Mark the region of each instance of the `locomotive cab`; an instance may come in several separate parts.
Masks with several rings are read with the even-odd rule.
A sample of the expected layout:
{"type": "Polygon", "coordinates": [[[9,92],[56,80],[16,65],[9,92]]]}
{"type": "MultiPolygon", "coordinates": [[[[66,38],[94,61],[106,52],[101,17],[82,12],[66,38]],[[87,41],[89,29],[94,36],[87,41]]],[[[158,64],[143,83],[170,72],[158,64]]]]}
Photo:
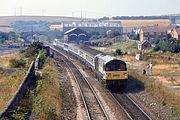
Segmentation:
{"type": "Polygon", "coordinates": [[[106,80],[106,84],[109,86],[123,86],[123,88],[125,88],[127,83],[128,75],[127,70],[126,63],[120,60],[114,59],[116,60],[112,60],[108,62],[104,65],[104,74],[103,79],[106,80]]]}
{"type": "Polygon", "coordinates": [[[127,79],[127,72],[126,63],[122,61],[118,60],[112,60],[110,61],[104,65],[105,73],[104,79],[107,80],[123,80],[127,79]]]}
{"type": "Polygon", "coordinates": [[[107,63],[106,63],[105,67],[105,71],[127,71],[126,65],[127,64],[119,60],[113,60],[111,61],[107,63]]]}

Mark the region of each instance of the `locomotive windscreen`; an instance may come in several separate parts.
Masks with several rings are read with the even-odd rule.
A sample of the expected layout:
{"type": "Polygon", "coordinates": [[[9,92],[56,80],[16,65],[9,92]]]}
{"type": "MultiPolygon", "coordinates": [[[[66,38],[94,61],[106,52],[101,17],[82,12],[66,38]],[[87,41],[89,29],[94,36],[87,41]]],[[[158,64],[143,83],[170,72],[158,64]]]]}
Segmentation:
{"type": "Polygon", "coordinates": [[[113,60],[109,62],[105,65],[105,71],[127,71],[126,65],[127,64],[122,61],[118,60],[113,60]]]}

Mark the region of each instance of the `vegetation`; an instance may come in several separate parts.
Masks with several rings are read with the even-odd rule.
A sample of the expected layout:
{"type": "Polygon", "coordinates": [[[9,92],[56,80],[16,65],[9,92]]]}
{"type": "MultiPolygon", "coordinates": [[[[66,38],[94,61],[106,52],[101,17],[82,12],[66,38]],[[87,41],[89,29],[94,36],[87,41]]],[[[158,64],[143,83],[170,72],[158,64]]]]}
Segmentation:
{"type": "Polygon", "coordinates": [[[169,17],[167,16],[115,16],[117,17],[112,17],[114,21],[115,20],[148,20],[161,19],[169,19],[169,17]]]}
{"type": "Polygon", "coordinates": [[[31,88],[29,92],[27,92],[25,97],[21,102],[20,106],[19,106],[14,110],[13,115],[13,119],[18,120],[27,118],[29,113],[31,113],[33,114],[35,119],[46,120],[58,120],[59,117],[60,119],[60,82],[57,80],[58,76],[58,72],[55,68],[54,61],[51,59],[47,59],[45,64],[42,70],[40,71],[42,74],[41,76],[37,76],[36,78],[36,82],[35,86],[31,88]]]}
{"type": "MultiPolygon", "coordinates": [[[[166,87],[162,85],[162,83],[155,80],[151,78],[149,78],[145,76],[138,74],[137,71],[129,69],[129,74],[134,78],[139,81],[143,82],[144,83],[143,87],[144,85],[145,91],[146,91],[156,98],[161,104],[169,106],[170,109],[171,107],[172,114],[176,115],[180,115],[180,95],[178,93],[174,93],[171,91],[166,87]]],[[[142,84],[138,85],[142,87],[142,84]]]]}
{"type": "Polygon", "coordinates": [[[3,32],[0,32],[0,43],[2,43],[2,45],[5,41],[9,40],[14,41],[16,41],[18,37],[18,34],[14,32],[10,31],[12,32],[7,33],[3,32]]]}
{"type": "Polygon", "coordinates": [[[40,51],[39,52],[39,64],[38,65],[40,66],[38,66],[40,69],[44,67],[43,66],[45,62],[46,58],[45,54],[43,50],[42,50],[40,51]]]}
{"type": "Polygon", "coordinates": [[[10,62],[10,67],[15,68],[24,68],[26,65],[26,61],[23,59],[12,59],[8,62],[10,62]]]}
{"type": "Polygon", "coordinates": [[[125,54],[122,50],[118,49],[116,49],[116,51],[114,53],[115,56],[120,55],[124,55],[125,54]]]}
{"type": "Polygon", "coordinates": [[[10,68],[9,60],[10,61],[12,59],[17,59],[15,58],[19,57],[19,53],[17,52],[15,53],[7,54],[0,57],[0,64],[1,62],[0,67],[3,68],[10,68]]]}
{"type": "Polygon", "coordinates": [[[120,35],[120,32],[119,32],[115,30],[111,30],[107,32],[107,37],[109,38],[113,38],[120,35]]]}
{"type": "Polygon", "coordinates": [[[16,33],[14,32],[9,32],[8,35],[8,40],[12,40],[15,41],[18,37],[16,33]]]}
{"type": "Polygon", "coordinates": [[[31,99],[29,99],[29,96],[30,92],[28,91],[25,96],[23,100],[21,101],[19,106],[16,107],[14,111],[12,111],[12,118],[15,120],[21,120],[28,119],[28,116],[31,111],[29,110],[31,110],[31,106],[30,106],[32,102],[31,103],[31,99]]]}
{"type": "Polygon", "coordinates": [[[139,34],[136,34],[133,30],[129,36],[129,38],[135,40],[139,40],[139,34]]]}
{"type": "Polygon", "coordinates": [[[36,57],[39,52],[39,50],[42,50],[43,44],[44,43],[39,42],[35,42],[29,46],[26,50],[22,50],[21,53],[23,53],[25,57],[34,59],[34,61],[36,57]]]}
{"type": "MultiPolygon", "coordinates": [[[[167,16],[115,16],[111,18],[114,20],[150,20],[163,19],[169,19],[169,17],[167,16]]],[[[110,18],[105,16],[104,17],[99,19],[100,20],[110,20],[110,18]]]]}
{"type": "MultiPolygon", "coordinates": [[[[0,96],[0,110],[2,110],[6,105],[10,99],[15,93],[20,84],[24,77],[28,68],[29,68],[30,63],[36,58],[39,51],[37,50],[42,49],[42,44],[38,42],[33,44],[26,50],[22,50],[22,51],[18,53],[14,53],[2,56],[1,58],[0,56],[0,63],[1,61],[0,68],[1,68],[0,75],[0,96]],[[21,69],[15,69],[17,68],[23,68],[21,69]],[[33,56],[30,56],[31,55],[33,56]],[[20,59],[17,59],[18,58],[20,59]]],[[[43,62],[44,63],[43,53],[41,54],[43,62]]]]}
{"type": "Polygon", "coordinates": [[[110,49],[120,49],[120,50],[128,53],[135,54],[138,50],[137,49],[138,43],[136,42],[125,40],[127,41],[121,41],[114,43],[111,47],[110,45],[110,49]]]}
{"type": "Polygon", "coordinates": [[[99,35],[101,34],[97,31],[91,31],[90,34],[93,35],[99,35]]]}
{"type": "Polygon", "coordinates": [[[26,71],[24,70],[18,70],[12,73],[8,73],[2,72],[0,74],[0,89],[1,87],[0,92],[0,111],[6,106],[8,102],[15,93],[15,92],[17,89],[19,85],[23,79],[23,78],[25,75],[26,71]]]}
{"type": "Polygon", "coordinates": [[[47,62],[42,70],[42,75],[37,82],[37,86],[36,87],[32,92],[32,101],[33,99],[32,109],[33,113],[35,113],[38,118],[41,119],[51,119],[56,120],[60,113],[59,105],[60,107],[59,98],[60,100],[59,94],[60,96],[59,90],[60,84],[58,80],[57,81],[58,74],[57,70],[55,68],[54,64],[52,60],[48,59],[47,62]]]}
{"type": "Polygon", "coordinates": [[[163,52],[167,52],[176,53],[180,52],[180,42],[178,41],[176,41],[172,39],[165,41],[160,40],[162,41],[159,41],[157,45],[155,46],[154,51],[157,51],[162,50],[163,52]]]}
{"type": "Polygon", "coordinates": [[[104,16],[103,18],[97,19],[101,21],[102,19],[102,21],[105,20],[109,20],[111,18],[104,16]]]}
{"type": "Polygon", "coordinates": [[[8,39],[8,33],[2,32],[0,32],[0,43],[4,43],[4,41],[8,39]]]}
{"type": "Polygon", "coordinates": [[[121,55],[124,54],[122,55],[129,54],[134,55],[138,52],[137,45],[138,47],[138,42],[134,41],[126,40],[124,40],[120,38],[114,38],[112,39],[105,38],[101,39],[92,40],[95,42],[105,41],[112,42],[113,44],[107,47],[93,47],[91,48],[96,49],[110,55],[114,55],[115,56],[119,54],[121,55]]]}
{"type": "Polygon", "coordinates": [[[40,68],[43,68],[38,72],[42,74],[40,74],[34,78],[36,82],[34,86],[32,86],[26,94],[26,95],[21,102],[19,106],[18,105],[14,111],[13,112],[13,116],[12,114],[13,119],[17,120],[21,119],[25,119],[29,117],[29,116],[31,112],[34,116],[34,118],[44,120],[55,120],[59,118],[60,114],[60,96],[59,98],[60,92],[60,84],[58,80],[57,81],[58,76],[57,71],[55,68],[55,66],[53,60],[49,59],[47,59],[43,50],[41,50],[42,48],[42,44],[38,42],[35,42],[37,43],[33,43],[27,50],[22,50],[21,52],[22,56],[27,56],[28,54],[28,59],[29,59],[33,58],[29,55],[33,55],[37,56],[38,53],[39,55],[39,64],[40,68]]]}

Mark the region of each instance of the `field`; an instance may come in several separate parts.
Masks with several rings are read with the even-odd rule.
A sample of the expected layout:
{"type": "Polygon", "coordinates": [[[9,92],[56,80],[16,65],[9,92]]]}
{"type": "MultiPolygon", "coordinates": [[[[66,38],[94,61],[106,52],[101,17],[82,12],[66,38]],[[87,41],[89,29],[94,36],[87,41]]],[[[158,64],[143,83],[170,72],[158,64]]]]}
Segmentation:
{"type": "Polygon", "coordinates": [[[113,20],[111,21],[117,22],[121,22],[123,27],[138,27],[147,26],[151,26],[156,24],[161,25],[169,25],[171,23],[170,20],[164,19],[159,19],[157,20],[113,20]]]}
{"type": "Polygon", "coordinates": [[[0,19],[0,26],[10,26],[12,22],[17,21],[45,21],[54,22],[69,21],[76,21],[81,19],[79,18],[66,17],[60,16],[1,16],[0,19]]]}
{"type": "Polygon", "coordinates": [[[10,27],[13,22],[18,21],[42,21],[55,22],[70,21],[77,21],[81,19],[79,18],[66,17],[60,16],[0,16],[0,31],[5,32],[9,32],[14,30],[11,28],[10,27]]]}
{"type": "Polygon", "coordinates": [[[27,112],[31,111],[32,112],[31,119],[48,120],[57,120],[60,118],[61,112],[61,103],[60,84],[58,71],[55,66],[55,62],[51,59],[47,58],[43,68],[38,70],[39,75],[38,75],[33,79],[36,79],[36,83],[35,85],[31,87],[30,92],[27,92],[26,95],[21,101],[19,106],[17,106],[12,115],[13,119],[18,120],[24,119],[29,117],[27,114],[27,112]]]}
{"type": "Polygon", "coordinates": [[[0,27],[0,31],[4,32],[8,32],[13,31],[13,28],[7,27],[0,27]]]}
{"type": "Polygon", "coordinates": [[[0,64],[1,62],[0,67],[0,111],[5,107],[8,102],[15,93],[15,92],[17,89],[21,81],[22,81],[25,74],[25,70],[23,69],[15,70],[15,71],[16,72],[12,72],[10,71],[14,71],[13,69],[8,69],[10,68],[9,64],[9,60],[13,59],[19,56],[19,54],[17,53],[13,54],[11,54],[5,55],[0,57],[0,64]],[[6,72],[4,72],[4,69],[6,69],[6,72]]]}
{"type": "Polygon", "coordinates": [[[12,59],[16,58],[18,55],[18,53],[12,53],[10,54],[5,55],[1,56],[0,57],[0,64],[1,62],[0,67],[3,68],[9,68],[10,67],[9,64],[9,60],[12,59]]]}

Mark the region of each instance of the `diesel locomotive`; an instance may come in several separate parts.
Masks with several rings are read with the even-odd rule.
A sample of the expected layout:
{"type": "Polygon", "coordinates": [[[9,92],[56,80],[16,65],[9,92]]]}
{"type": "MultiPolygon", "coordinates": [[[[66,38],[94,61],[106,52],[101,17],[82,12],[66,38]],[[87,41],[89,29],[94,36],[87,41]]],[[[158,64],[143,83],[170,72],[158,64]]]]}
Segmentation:
{"type": "Polygon", "coordinates": [[[103,81],[104,84],[108,87],[125,88],[126,88],[127,84],[128,74],[127,67],[125,62],[109,55],[107,55],[97,50],[96,50],[84,45],[80,45],[73,43],[65,43],[58,41],[53,42],[54,46],[59,47],[65,51],[79,58],[84,63],[92,70],[93,70],[98,78],[103,81]]]}

